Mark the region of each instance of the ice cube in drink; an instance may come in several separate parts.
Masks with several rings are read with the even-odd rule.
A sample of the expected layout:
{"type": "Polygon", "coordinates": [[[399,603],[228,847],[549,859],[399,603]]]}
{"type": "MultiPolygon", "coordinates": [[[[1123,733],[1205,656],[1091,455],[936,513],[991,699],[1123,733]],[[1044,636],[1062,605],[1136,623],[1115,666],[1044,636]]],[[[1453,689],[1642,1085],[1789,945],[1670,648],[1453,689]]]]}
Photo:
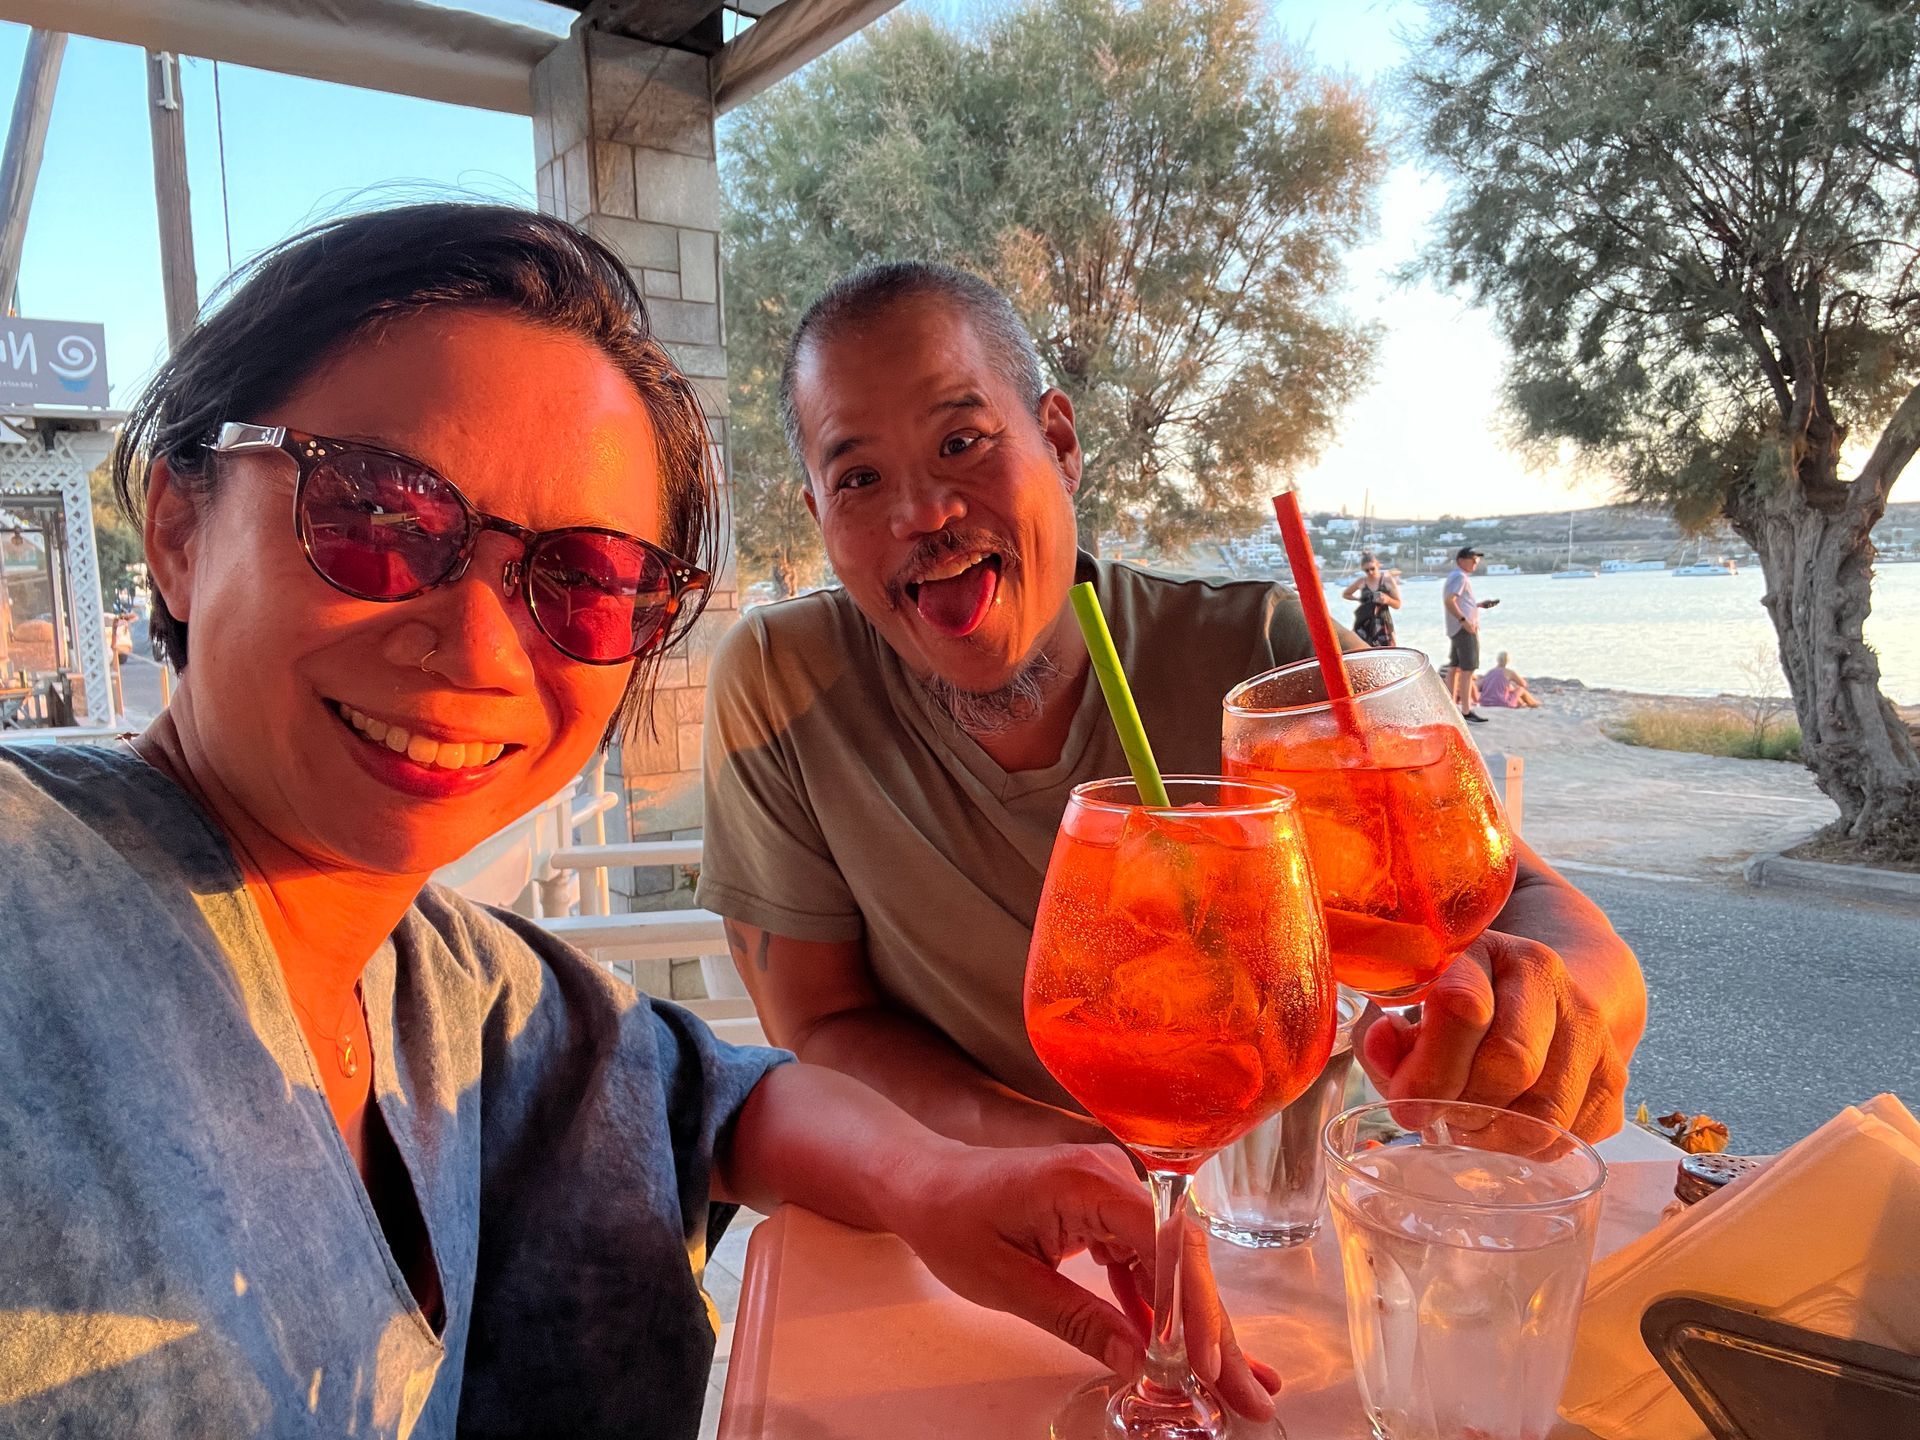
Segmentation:
{"type": "Polygon", "coordinates": [[[1356,736],[1261,742],[1231,737],[1222,752],[1226,769],[1295,789],[1306,826],[1316,879],[1325,904],[1336,970],[1342,983],[1394,1003],[1412,1003],[1494,918],[1512,890],[1516,852],[1484,770],[1468,739],[1449,723],[1367,731],[1356,736]]]}

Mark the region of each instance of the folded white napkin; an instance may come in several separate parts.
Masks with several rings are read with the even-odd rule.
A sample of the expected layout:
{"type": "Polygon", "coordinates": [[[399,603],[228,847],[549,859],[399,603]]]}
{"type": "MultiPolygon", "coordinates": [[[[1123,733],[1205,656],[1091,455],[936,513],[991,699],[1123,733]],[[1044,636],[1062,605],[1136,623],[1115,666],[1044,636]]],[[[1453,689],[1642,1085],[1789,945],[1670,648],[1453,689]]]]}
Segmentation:
{"type": "Polygon", "coordinates": [[[1654,1300],[1675,1293],[1697,1294],[1758,1310],[1769,1317],[1831,1335],[1920,1354],[1920,1123],[1890,1094],[1849,1108],[1762,1169],[1700,1202],[1599,1263],[1591,1272],[1561,1413],[1606,1440],[1709,1440],[1709,1433],[1648,1351],[1639,1331],[1640,1316],[1654,1300]]]}

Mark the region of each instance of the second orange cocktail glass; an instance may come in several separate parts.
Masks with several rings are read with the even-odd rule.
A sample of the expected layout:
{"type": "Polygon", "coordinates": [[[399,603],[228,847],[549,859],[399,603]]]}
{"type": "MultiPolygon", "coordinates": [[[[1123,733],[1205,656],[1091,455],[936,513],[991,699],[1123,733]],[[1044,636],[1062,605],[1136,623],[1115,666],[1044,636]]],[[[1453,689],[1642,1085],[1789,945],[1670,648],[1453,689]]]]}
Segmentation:
{"type": "Polygon", "coordinates": [[[1516,847],[1489,775],[1442,684],[1421,652],[1391,648],[1348,652],[1343,661],[1355,694],[1350,701],[1328,702],[1321,668],[1312,660],[1270,671],[1235,688],[1225,699],[1223,770],[1295,790],[1327,918],[1336,974],[1342,983],[1393,1006],[1414,1003],[1500,912],[1513,888],[1516,847]]]}

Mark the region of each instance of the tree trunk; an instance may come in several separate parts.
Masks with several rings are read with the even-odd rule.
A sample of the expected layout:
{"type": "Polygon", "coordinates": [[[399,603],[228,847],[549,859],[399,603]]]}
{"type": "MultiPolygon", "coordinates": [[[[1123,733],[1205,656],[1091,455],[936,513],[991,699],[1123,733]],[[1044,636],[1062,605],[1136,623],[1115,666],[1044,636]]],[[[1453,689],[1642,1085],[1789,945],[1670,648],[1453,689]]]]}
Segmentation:
{"type": "Polygon", "coordinates": [[[1904,724],[1879,689],[1880,663],[1861,633],[1870,605],[1873,547],[1868,532],[1884,506],[1855,504],[1858,495],[1819,505],[1810,502],[1805,488],[1789,479],[1747,486],[1728,505],[1728,519],[1760,556],[1767,586],[1764,602],[1776,628],[1781,662],[1792,694],[1802,734],[1803,756],[1821,788],[1839,806],[1840,818],[1828,833],[1852,843],[1862,859],[1920,863],[1920,759],[1904,724]]]}
{"type": "Polygon", "coordinates": [[[782,599],[793,596],[797,590],[797,568],[788,552],[782,550],[775,558],[772,567],[772,576],[776,589],[776,599],[782,599]]]}

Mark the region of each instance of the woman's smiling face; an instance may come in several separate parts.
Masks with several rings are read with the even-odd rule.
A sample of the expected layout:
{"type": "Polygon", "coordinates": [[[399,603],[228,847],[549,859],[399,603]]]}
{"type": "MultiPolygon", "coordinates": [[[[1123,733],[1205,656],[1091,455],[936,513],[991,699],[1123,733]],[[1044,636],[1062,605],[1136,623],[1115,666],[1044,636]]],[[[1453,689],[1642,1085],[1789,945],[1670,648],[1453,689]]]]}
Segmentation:
{"type": "MultiPolygon", "coordinates": [[[[486,532],[461,579],[405,602],[355,600],[328,585],[306,562],[292,522],[296,464],[283,453],[221,455],[219,486],[195,516],[175,496],[155,564],[171,611],[190,626],[188,663],[172,708],[183,746],[260,829],[319,867],[421,875],[447,863],[553,794],[582,769],[621,701],[633,665],[587,665],[564,656],[537,628],[505,571],[522,553],[518,539],[486,532]]],[[[632,383],[595,344],[492,309],[438,307],[398,317],[347,343],[269,413],[223,417],[374,445],[415,459],[453,482],[477,508],[537,531],[586,524],[659,540],[661,485],[653,425],[632,383]]]]}

